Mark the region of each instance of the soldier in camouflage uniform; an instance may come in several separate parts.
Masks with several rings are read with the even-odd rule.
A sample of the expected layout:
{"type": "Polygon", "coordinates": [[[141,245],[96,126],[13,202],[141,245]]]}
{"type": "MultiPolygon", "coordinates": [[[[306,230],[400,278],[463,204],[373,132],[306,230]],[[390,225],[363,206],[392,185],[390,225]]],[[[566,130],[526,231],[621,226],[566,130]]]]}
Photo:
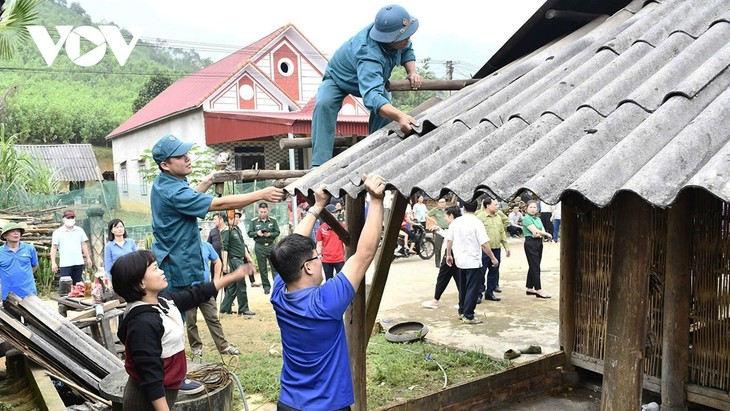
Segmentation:
{"type": "Polygon", "coordinates": [[[270,294],[271,284],[269,280],[268,270],[269,256],[273,247],[274,242],[281,232],[275,219],[269,217],[269,209],[267,203],[259,203],[258,210],[259,217],[251,220],[248,232],[248,236],[255,241],[254,253],[257,260],[262,283],[265,294],[270,294]]]}

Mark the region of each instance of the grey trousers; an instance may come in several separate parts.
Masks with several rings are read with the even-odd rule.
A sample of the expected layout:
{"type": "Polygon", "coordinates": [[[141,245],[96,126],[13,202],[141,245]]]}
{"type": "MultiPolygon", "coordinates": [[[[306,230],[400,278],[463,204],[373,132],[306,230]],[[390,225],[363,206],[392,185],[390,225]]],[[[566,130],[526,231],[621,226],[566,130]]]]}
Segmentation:
{"type": "MultiPolygon", "coordinates": [[[[129,377],[126,384],[123,395],[123,400],[122,411],[154,411],[154,409],[144,390],[142,390],[137,382],[133,378],[129,377]]],[[[169,408],[171,409],[176,401],[178,396],[178,390],[169,390],[165,389],[165,397],[169,408]]]]}
{"type": "Polygon", "coordinates": [[[188,339],[191,349],[202,348],[202,342],[200,338],[196,321],[199,308],[210,332],[212,338],[219,352],[221,352],[228,348],[229,344],[225,338],[223,329],[218,317],[218,315],[215,298],[211,297],[210,299],[200,304],[198,308],[193,309],[186,311],[186,324],[188,339]]]}

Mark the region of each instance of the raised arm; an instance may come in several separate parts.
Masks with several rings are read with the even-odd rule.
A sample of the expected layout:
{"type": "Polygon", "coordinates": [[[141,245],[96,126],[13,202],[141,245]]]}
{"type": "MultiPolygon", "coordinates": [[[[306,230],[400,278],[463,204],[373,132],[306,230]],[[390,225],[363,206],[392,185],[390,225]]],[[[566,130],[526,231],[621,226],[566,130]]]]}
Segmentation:
{"type": "Polygon", "coordinates": [[[356,291],[363,279],[366,271],[373,259],[377,251],[381,236],[383,220],[383,203],[385,184],[384,180],[380,175],[367,175],[364,183],[365,187],[371,198],[367,218],[360,236],[355,254],[348,259],[343,267],[342,271],[350,282],[356,291]]]}

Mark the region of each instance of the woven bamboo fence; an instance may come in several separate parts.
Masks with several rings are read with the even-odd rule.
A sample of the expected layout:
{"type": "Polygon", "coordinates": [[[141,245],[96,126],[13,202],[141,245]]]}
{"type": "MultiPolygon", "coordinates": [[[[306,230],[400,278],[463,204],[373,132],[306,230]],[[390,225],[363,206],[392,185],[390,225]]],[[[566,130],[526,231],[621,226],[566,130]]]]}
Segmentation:
{"type": "MultiPolygon", "coordinates": [[[[692,215],[686,217],[692,219],[694,232],[690,242],[692,249],[692,278],[690,324],[689,371],[689,383],[730,392],[730,205],[703,191],[698,191],[692,215]]],[[[581,357],[602,365],[605,351],[608,297],[610,282],[614,227],[614,209],[610,206],[602,209],[596,208],[578,218],[578,270],[575,288],[576,327],[574,353],[581,357]]],[[[666,248],[666,210],[654,209],[650,223],[651,250],[652,262],[647,278],[649,285],[648,321],[645,365],[645,375],[661,378],[662,315],[666,248]]],[[[630,227],[619,227],[628,242],[632,233],[630,227]]]]}
{"type": "Polygon", "coordinates": [[[690,322],[689,382],[699,385],[718,389],[726,392],[730,391],[730,238],[729,234],[730,222],[730,204],[721,201],[707,193],[701,191],[696,198],[693,226],[692,295],[690,322]]]}

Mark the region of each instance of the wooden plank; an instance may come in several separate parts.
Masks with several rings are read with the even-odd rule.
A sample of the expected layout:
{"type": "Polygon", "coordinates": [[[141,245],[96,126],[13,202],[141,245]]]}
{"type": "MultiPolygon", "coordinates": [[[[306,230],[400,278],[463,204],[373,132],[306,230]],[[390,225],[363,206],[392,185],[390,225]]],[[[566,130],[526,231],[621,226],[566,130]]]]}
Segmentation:
{"type": "Polygon", "coordinates": [[[386,225],[386,229],[383,235],[382,243],[374,262],[375,271],[367,297],[365,330],[368,332],[368,340],[374,326],[380,304],[382,300],[382,296],[387,280],[390,267],[393,260],[393,253],[395,249],[401,225],[407,204],[407,199],[400,194],[396,192],[393,197],[393,201],[386,225]]]}
{"type": "Polygon", "coordinates": [[[567,370],[572,371],[573,366],[570,360],[570,356],[574,349],[576,328],[576,295],[577,268],[578,232],[577,211],[569,201],[562,201],[562,212],[560,240],[560,304],[559,308],[560,342],[561,347],[566,356],[566,362],[567,370]]]}
{"type": "MultiPolygon", "coordinates": [[[[365,354],[369,336],[365,329],[365,279],[363,278],[353,301],[345,314],[345,323],[348,345],[348,350],[353,382],[355,402],[352,407],[352,411],[367,411],[366,373],[365,354]]],[[[346,247],[346,259],[355,254],[365,219],[364,207],[365,203],[365,192],[356,198],[346,197],[346,223],[352,237],[350,245],[346,247]]]]}
{"type": "Polygon", "coordinates": [[[266,180],[273,180],[291,178],[296,178],[304,176],[309,170],[239,170],[237,171],[218,171],[213,174],[213,183],[220,183],[239,180],[245,181],[266,180]]]}
{"type": "Polygon", "coordinates": [[[28,323],[41,330],[45,330],[48,337],[61,346],[80,362],[84,363],[89,370],[102,377],[123,366],[121,360],[87,335],[65,318],[49,310],[37,296],[30,295],[21,300],[8,298],[7,308],[14,310],[16,314],[24,317],[28,323]]]}
{"type": "Polygon", "coordinates": [[[684,191],[667,213],[667,239],[664,290],[662,335],[661,392],[661,402],[663,411],[678,411],[687,409],[687,393],[688,367],[690,336],[689,324],[691,291],[692,227],[692,206],[693,200],[691,191],[684,191]]]}
{"type": "MultiPolygon", "coordinates": [[[[279,144],[281,149],[285,150],[290,149],[303,149],[312,147],[312,137],[298,137],[296,138],[292,138],[280,139],[279,144]]],[[[357,143],[357,136],[353,136],[343,137],[336,136],[334,140],[334,147],[349,147],[357,143]]]]}
{"type": "Polygon", "coordinates": [[[382,408],[380,410],[404,411],[419,410],[455,410],[490,409],[506,398],[517,398],[556,387],[561,385],[560,372],[557,368],[565,365],[564,361],[565,357],[562,352],[557,352],[544,357],[492,375],[481,377],[459,384],[452,386],[440,391],[382,408]]]}
{"type": "Polygon", "coordinates": [[[614,230],[612,261],[607,314],[607,326],[601,406],[602,411],[633,409],[641,409],[641,395],[644,374],[643,369],[647,322],[648,286],[648,275],[651,264],[650,245],[650,235],[649,224],[651,217],[651,207],[637,195],[629,192],[618,193],[614,201],[616,209],[614,227],[630,227],[630,236],[623,230],[614,230]]]}
{"type": "Polygon", "coordinates": [[[455,80],[441,79],[422,79],[422,85],[416,90],[411,87],[410,80],[387,80],[385,86],[388,91],[427,91],[448,90],[460,90],[472,84],[476,83],[480,79],[459,79],[455,80]]]}
{"type": "Polygon", "coordinates": [[[687,397],[690,402],[704,405],[722,410],[730,410],[730,395],[726,392],[715,389],[700,386],[692,384],[688,384],[687,387],[687,397]]]}

